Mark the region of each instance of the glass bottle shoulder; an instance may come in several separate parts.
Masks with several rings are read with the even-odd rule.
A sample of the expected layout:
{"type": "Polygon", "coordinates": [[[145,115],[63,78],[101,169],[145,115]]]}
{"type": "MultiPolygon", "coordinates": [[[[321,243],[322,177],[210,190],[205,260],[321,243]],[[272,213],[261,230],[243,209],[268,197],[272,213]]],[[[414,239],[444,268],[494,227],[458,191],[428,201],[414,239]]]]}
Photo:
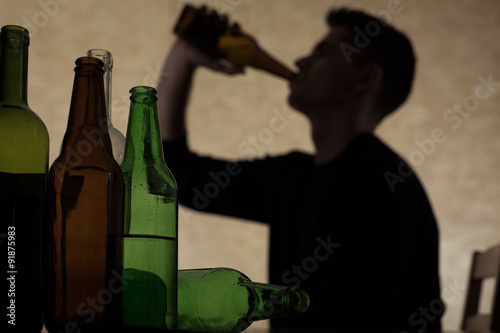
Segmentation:
{"type": "Polygon", "coordinates": [[[175,180],[171,173],[166,166],[160,164],[150,165],[142,164],[137,166],[133,165],[131,168],[127,168],[123,163],[121,166],[125,182],[129,183],[134,189],[134,191],[140,191],[156,195],[167,197],[176,197],[177,185],[175,180]]]}
{"type": "Polygon", "coordinates": [[[32,111],[28,108],[0,107],[0,155],[2,158],[0,161],[0,171],[14,173],[46,173],[47,169],[49,150],[49,135],[46,127],[42,120],[32,111]]]}
{"type": "Polygon", "coordinates": [[[122,177],[120,167],[114,158],[110,149],[106,148],[99,136],[103,133],[82,130],[75,134],[70,135],[66,134],[61,147],[61,152],[53,163],[51,167],[57,173],[70,173],[75,171],[82,172],[85,170],[92,170],[92,172],[101,172],[111,174],[118,174],[122,177]]]}
{"type": "Polygon", "coordinates": [[[21,130],[25,130],[34,131],[39,137],[44,135],[48,138],[48,132],[46,127],[44,123],[40,117],[27,106],[25,107],[16,107],[4,106],[0,104],[0,128],[2,131],[7,130],[14,131],[21,130]]]}

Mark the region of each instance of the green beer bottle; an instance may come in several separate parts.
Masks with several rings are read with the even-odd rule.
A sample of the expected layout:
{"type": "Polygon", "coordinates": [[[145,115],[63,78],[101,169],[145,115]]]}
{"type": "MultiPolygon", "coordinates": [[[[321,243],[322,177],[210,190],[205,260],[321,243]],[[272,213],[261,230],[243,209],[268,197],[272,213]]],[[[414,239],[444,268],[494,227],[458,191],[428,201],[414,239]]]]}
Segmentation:
{"type": "Polygon", "coordinates": [[[141,86],[130,89],[131,100],[125,148],[124,159],[121,166],[125,181],[124,257],[125,278],[129,281],[124,291],[124,327],[175,329],[177,316],[177,187],[175,179],[165,164],[158,121],[156,89],[149,87],[141,86]]]}
{"type": "Polygon", "coordinates": [[[10,25],[2,27],[0,35],[0,197],[0,258],[2,262],[1,280],[4,287],[0,298],[3,311],[0,327],[0,332],[8,332],[39,331],[43,326],[42,311],[42,228],[45,218],[45,189],[48,170],[49,144],[48,132],[43,122],[29,107],[27,101],[28,58],[29,36],[28,32],[24,27],[10,25]]]}
{"type": "Polygon", "coordinates": [[[254,321],[274,318],[304,313],[309,308],[309,296],[303,289],[251,282],[249,278],[237,270],[226,268],[179,270],[178,275],[178,331],[197,332],[230,333],[242,332],[254,321]]]}

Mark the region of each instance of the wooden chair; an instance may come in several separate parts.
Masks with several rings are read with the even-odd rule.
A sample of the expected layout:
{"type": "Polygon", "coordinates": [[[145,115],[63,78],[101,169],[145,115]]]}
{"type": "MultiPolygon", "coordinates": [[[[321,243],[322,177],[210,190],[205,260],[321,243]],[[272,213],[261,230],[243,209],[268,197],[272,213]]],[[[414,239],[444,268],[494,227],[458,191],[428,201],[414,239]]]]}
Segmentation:
{"type": "Polygon", "coordinates": [[[500,244],[481,252],[474,252],[473,254],[468,287],[462,324],[462,330],[467,331],[500,331],[500,265],[500,244]],[[483,281],[488,278],[496,278],[493,294],[493,305],[490,313],[486,314],[478,313],[479,304],[481,293],[481,289],[483,281]]]}

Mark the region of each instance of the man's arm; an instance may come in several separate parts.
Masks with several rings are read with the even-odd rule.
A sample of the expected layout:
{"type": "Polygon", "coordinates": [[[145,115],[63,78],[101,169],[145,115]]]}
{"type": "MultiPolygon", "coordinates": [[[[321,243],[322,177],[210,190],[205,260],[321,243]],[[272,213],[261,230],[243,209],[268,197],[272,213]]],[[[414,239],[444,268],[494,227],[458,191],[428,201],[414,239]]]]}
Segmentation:
{"type": "Polygon", "coordinates": [[[198,156],[190,151],[185,140],[187,134],[185,120],[185,115],[194,74],[198,67],[206,67],[215,71],[231,74],[242,73],[242,68],[220,63],[217,59],[205,54],[180,38],[174,44],[165,62],[162,78],[158,86],[158,110],[166,163],[174,175],[179,185],[179,202],[186,206],[202,211],[227,215],[264,222],[267,218],[266,204],[270,201],[265,195],[269,195],[269,191],[262,192],[262,185],[269,185],[271,182],[265,178],[271,167],[264,161],[257,163],[241,162],[237,163],[198,156]],[[258,179],[263,184],[256,186],[258,179]]]}
{"type": "Polygon", "coordinates": [[[242,73],[242,68],[228,64],[219,62],[217,59],[206,54],[182,39],[178,39],[174,44],[168,56],[165,61],[160,81],[157,88],[158,92],[158,109],[161,135],[164,141],[174,141],[179,139],[186,135],[185,114],[192,84],[192,80],[196,69],[201,66],[206,67],[215,71],[231,74],[242,73]]]}

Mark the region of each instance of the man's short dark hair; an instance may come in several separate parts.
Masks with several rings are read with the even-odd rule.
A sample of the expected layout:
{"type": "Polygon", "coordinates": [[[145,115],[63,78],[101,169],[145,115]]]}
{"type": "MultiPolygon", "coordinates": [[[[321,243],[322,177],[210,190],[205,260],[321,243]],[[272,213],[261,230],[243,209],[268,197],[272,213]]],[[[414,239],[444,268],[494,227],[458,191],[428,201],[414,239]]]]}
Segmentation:
{"type": "Polygon", "coordinates": [[[361,11],[342,8],[330,11],[327,16],[327,21],[330,27],[339,26],[346,26],[351,32],[345,39],[341,48],[349,63],[352,59],[353,64],[361,64],[373,62],[380,64],[383,70],[382,88],[376,99],[376,106],[382,118],[397,109],[407,98],[411,90],[416,62],[411,43],[405,35],[381,19],[367,14],[361,11]]]}

